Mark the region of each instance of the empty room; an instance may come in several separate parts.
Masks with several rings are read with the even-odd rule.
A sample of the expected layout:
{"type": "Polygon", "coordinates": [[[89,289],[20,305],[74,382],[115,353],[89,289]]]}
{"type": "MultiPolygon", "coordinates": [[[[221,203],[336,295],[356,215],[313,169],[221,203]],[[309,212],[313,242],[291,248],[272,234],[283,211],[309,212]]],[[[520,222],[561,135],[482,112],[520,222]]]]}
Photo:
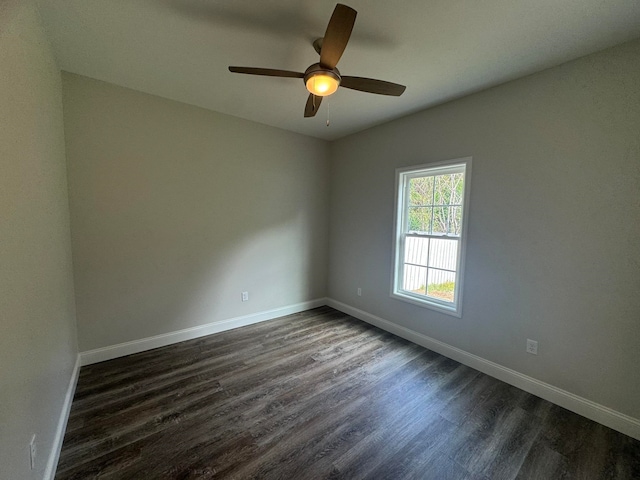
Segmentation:
{"type": "Polygon", "coordinates": [[[637,0],[350,1],[146,0],[3,0],[0,9],[0,480],[139,479],[434,479],[472,480],[639,479],[640,473],[640,9],[637,0]]]}

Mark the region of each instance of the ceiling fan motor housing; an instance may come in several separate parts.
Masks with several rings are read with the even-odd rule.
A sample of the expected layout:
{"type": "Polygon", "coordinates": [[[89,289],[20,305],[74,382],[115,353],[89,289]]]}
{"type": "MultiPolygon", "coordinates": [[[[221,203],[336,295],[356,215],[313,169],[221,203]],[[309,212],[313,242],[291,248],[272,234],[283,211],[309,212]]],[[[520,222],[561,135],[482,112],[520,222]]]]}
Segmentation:
{"type": "Polygon", "coordinates": [[[304,74],[303,80],[308,90],[316,96],[326,96],[335,92],[341,81],[340,71],[337,68],[329,69],[322,67],[319,62],[308,67],[304,74]],[[313,84],[315,79],[321,80],[330,85],[326,91],[314,89],[313,84]]]}

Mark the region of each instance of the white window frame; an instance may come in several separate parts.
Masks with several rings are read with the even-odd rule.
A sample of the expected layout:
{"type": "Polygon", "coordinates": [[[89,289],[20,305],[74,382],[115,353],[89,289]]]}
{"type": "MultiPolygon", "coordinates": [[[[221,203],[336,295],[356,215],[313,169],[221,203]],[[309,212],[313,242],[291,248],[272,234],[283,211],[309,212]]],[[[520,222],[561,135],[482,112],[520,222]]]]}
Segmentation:
{"type": "Polygon", "coordinates": [[[464,265],[466,253],[467,228],[469,213],[469,209],[472,157],[462,158],[396,169],[395,184],[395,207],[393,254],[394,263],[392,272],[391,297],[426,308],[458,317],[462,317],[462,300],[464,277],[464,265]],[[462,222],[460,236],[456,237],[444,235],[423,235],[430,238],[459,238],[457,257],[456,276],[454,295],[454,302],[448,302],[408,291],[401,288],[404,276],[405,239],[408,235],[406,228],[408,217],[408,183],[409,179],[422,176],[447,174],[460,169],[464,167],[464,183],[462,209],[462,222]]]}

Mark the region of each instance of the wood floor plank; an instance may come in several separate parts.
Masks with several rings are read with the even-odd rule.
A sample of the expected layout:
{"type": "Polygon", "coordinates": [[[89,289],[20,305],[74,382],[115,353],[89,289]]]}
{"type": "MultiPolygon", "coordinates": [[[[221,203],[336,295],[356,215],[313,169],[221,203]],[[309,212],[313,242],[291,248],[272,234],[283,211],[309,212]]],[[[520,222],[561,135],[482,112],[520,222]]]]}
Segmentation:
{"type": "Polygon", "coordinates": [[[640,443],[461,364],[371,326],[326,306],[317,309],[81,368],[55,479],[248,479],[445,479],[468,480],[532,479],[640,479],[640,443]]]}
{"type": "Polygon", "coordinates": [[[516,478],[517,480],[534,478],[545,479],[544,478],[562,480],[571,478],[568,469],[568,459],[559,453],[551,449],[541,442],[538,441],[534,443],[520,469],[516,478]]]}
{"type": "MultiPolygon", "coordinates": [[[[442,458],[441,450],[456,433],[456,426],[439,415],[432,415],[427,420],[422,431],[410,442],[397,450],[392,458],[381,464],[368,474],[367,478],[373,480],[382,478],[395,479],[426,478],[425,472],[431,472],[430,465],[434,457],[442,458]]],[[[452,469],[458,472],[465,470],[458,466],[452,469]]],[[[442,466],[447,469],[452,462],[446,459],[446,466],[442,466]]]]}
{"type": "MultiPolygon", "coordinates": [[[[269,449],[258,461],[244,467],[238,473],[239,478],[260,477],[270,474],[268,468],[278,463],[273,461],[266,463],[270,459],[282,461],[281,447],[289,452],[289,458],[298,458],[305,450],[314,448],[319,439],[333,431],[346,421],[348,423],[363,415],[367,417],[367,428],[374,428],[382,423],[384,419],[383,415],[388,410],[388,402],[381,405],[379,399],[372,397],[376,390],[391,391],[410,381],[424,369],[428,368],[433,362],[433,356],[421,355],[419,349],[411,349],[413,358],[404,365],[408,366],[395,375],[382,375],[375,380],[363,378],[343,384],[346,388],[336,395],[331,390],[325,398],[320,398],[322,404],[308,406],[305,402],[303,415],[297,417],[294,426],[298,434],[292,437],[287,431],[280,428],[278,433],[285,433],[275,438],[269,437],[269,449]]],[[[364,436],[366,432],[360,432],[359,436],[364,436]]]]}

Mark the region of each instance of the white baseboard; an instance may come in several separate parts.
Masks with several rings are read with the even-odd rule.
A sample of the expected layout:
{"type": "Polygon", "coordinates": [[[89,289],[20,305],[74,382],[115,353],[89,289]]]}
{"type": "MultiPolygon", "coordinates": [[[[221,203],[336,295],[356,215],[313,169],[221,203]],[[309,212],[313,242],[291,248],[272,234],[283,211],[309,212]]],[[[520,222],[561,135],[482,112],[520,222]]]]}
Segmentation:
{"type": "Polygon", "coordinates": [[[475,355],[455,347],[346,304],[329,298],[327,305],[366,322],[459,362],[544,399],[576,413],[636,439],[640,440],[640,420],[626,415],[584,398],[475,355]]]}
{"type": "Polygon", "coordinates": [[[56,429],[52,447],[50,452],[45,471],[44,480],[54,480],[57,466],[63,443],[64,436],[69,416],[74,395],[78,379],[80,367],[80,355],[77,355],[76,360],[68,386],[63,405],[56,429]]]}
{"type": "Polygon", "coordinates": [[[81,365],[88,365],[164,346],[183,341],[197,338],[269,320],[283,316],[301,312],[310,309],[326,305],[328,300],[322,298],[256,313],[233,318],[145,338],[101,348],[80,353],[81,365]]]}
{"type": "MultiPolygon", "coordinates": [[[[592,401],[493,362],[364,311],[330,298],[322,298],[296,304],[168,333],[84,352],[79,355],[80,365],[87,365],[168,345],[265,321],[314,308],[327,305],[380,328],[459,362],[583,416],[634,438],[640,440],[640,420],[621,413],[592,401]]],[[[59,442],[61,447],[68,411],[73,394],[71,389],[67,399],[69,403],[63,423],[59,425],[60,435],[59,442]]],[[[47,472],[56,464],[60,448],[54,458],[53,454],[49,461],[47,472]]],[[[77,365],[72,382],[74,390],[78,375],[77,365]]]]}

